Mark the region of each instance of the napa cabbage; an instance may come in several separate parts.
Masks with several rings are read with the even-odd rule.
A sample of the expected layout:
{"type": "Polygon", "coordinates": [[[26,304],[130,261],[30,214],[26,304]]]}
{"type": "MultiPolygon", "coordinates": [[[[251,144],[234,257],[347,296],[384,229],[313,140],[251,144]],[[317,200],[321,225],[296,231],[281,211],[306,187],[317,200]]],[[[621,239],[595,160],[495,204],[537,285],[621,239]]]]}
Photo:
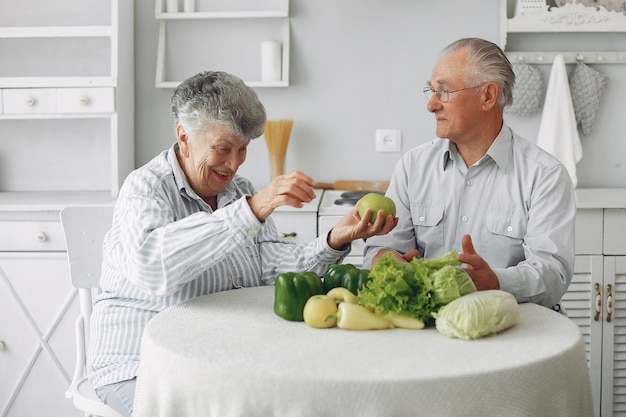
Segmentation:
{"type": "Polygon", "coordinates": [[[461,297],[440,308],[438,312],[432,313],[436,320],[435,326],[439,332],[452,338],[459,338],[469,340],[480,338],[489,335],[498,333],[512,326],[517,320],[519,313],[519,306],[514,296],[507,292],[500,290],[487,290],[469,294],[461,297]]]}

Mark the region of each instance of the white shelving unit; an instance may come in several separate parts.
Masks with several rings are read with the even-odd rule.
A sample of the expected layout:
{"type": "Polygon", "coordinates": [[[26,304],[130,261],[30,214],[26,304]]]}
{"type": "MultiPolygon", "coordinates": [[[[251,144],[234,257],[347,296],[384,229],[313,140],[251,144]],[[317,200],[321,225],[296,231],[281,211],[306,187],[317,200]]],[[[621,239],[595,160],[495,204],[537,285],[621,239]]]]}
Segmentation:
{"type": "Polygon", "coordinates": [[[187,12],[181,7],[175,12],[167,12],[166,0],[155,0],[155,17],[159,22],[156,70],[156,88],[174,88],[186,78],[204,70],[223,70],[242,77],[248,86],[255,87],[289,87],[290,36],[289,0],[260,1],[246,4],[240,0],[220,6],[220,2],[205,2],[198,0],[193,12],[187,12]],[[278,81],[261,81],[261,41],[269,37],[282,43],[282,78],[278,81]],[[218,46],[223,50],[226,44],[231,54],[216,50],[218,46]],[[238,29],[245,26],[245,30],[238,29]]]}
{"type": "Polygon", "coordinates": [[[78,312],[76,291],[71,284],[59,213],[67,205],[112,204],[125,177],[134,168],[133,0],[2,0],[0,8],[0,303],[4,311],[0,316],[0,416],[33,416],[37,415],[76,416],[82,415],[65,396],[73,372],[75,352],[74,325],[78,312]]]}
{"type": "Polygon", "coordinates": [[[621,64],[626,63],[626,53],[622,51],[607,51],[603,50],[593,51],[516,51],[506,50],[507,42],[510,34],[567,33],[584,33],[597,39],[600,46],[604,43],[602,33],[617,32],[626,32],[626,13],[616,10],[608,4],[618,6],[611,0],[588,1],[578,0],[564,4],[558,7],[548,7],[546,0],[501,0],[501,38],[500,45],[507,53],[509,59],[532,64],[551,64],[556,54],[563,55],[567,63],[584,62],[590,64],[621,64]]]}
{"type": "Polygon", "coordinates": [[[43,0],[5,0],[0,17],[0,157],[3,166],[0,170],[0,192],[24,192],[36,193],[44,191],[104,192],[116,196],[125,177],[134,167],[133,4],[130,0],[60,0],[52,4],[43,0]]]}

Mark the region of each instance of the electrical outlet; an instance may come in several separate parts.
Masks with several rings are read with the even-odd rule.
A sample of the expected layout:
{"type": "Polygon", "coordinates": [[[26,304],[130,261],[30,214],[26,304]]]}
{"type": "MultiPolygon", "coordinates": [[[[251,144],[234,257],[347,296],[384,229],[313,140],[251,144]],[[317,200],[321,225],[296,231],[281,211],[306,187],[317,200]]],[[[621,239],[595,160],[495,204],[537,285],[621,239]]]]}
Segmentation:
{"type": "Polygon", "coordinates": [[[376,152],[401,152],[401,130],[397,129],[376,129],[376,152]]]}

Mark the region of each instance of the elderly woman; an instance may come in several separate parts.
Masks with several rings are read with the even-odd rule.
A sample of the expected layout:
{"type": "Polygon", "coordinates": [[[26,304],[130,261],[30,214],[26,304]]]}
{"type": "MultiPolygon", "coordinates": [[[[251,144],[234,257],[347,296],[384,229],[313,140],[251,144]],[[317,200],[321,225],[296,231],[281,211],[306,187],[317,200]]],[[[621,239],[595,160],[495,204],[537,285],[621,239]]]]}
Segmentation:
{"type": "Polygon", "coordinates": [[[288,271],[313,271],[321,275],[329,265],[340,262],[347,253],[352,240],[388,233],[397,223],[397,219],[379,212],[375,222],[368,223],[371,211],[360,218],[356,209],[348,214],[326,235],[306,244],[295,244],[280,239],[270,215],[278,206],[300,207],[314,198],[313,179],[299,172],[277,177],[267,188],[257,193],[249,180],[236,175],[238,168],[245,161],[249,142],[263,133],[266,114],[254,91],[233,75],[221,72],[204,72],[190,78],[177,87],[171,100],[171,110],[175,121],[177,141],[172,147],[129,175],[121,189],[115,208],[112,228],[105,236],[101,282],[102,292],[95,302],[92,317],[92,333],[88,356],[88,376],[102,400],[126,416],[131,416],[142,333],[148,321],[156,314],[167,307],[205,294],[244,287],[272,285],[277,274],[288,271]]]}

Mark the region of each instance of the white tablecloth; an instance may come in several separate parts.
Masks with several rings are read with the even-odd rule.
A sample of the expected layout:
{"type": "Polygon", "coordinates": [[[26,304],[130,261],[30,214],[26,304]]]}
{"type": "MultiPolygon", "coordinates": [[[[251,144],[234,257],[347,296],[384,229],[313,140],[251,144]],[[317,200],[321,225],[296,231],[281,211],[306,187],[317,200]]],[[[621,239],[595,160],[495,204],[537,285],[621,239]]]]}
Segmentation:
{"type": "Polygon", "coordinates": [[[513,327],[497,335],[472,341],[447,338],[432,328],[413,330],[350,331],[338,329],[312,329],[304,323],[284,321],[273,313],[274,286],[233,290],[201,297],[163,311],[149,322],[142,343],[142,356],[136,392],[134,417],[184,416],[255,417],[369,417],[397,416],[558,417],[593,416],[590,384],[583,341],[578,327],[567,318],[546,308],[531,304],[521,304],[519,321],[513,327]]]}

